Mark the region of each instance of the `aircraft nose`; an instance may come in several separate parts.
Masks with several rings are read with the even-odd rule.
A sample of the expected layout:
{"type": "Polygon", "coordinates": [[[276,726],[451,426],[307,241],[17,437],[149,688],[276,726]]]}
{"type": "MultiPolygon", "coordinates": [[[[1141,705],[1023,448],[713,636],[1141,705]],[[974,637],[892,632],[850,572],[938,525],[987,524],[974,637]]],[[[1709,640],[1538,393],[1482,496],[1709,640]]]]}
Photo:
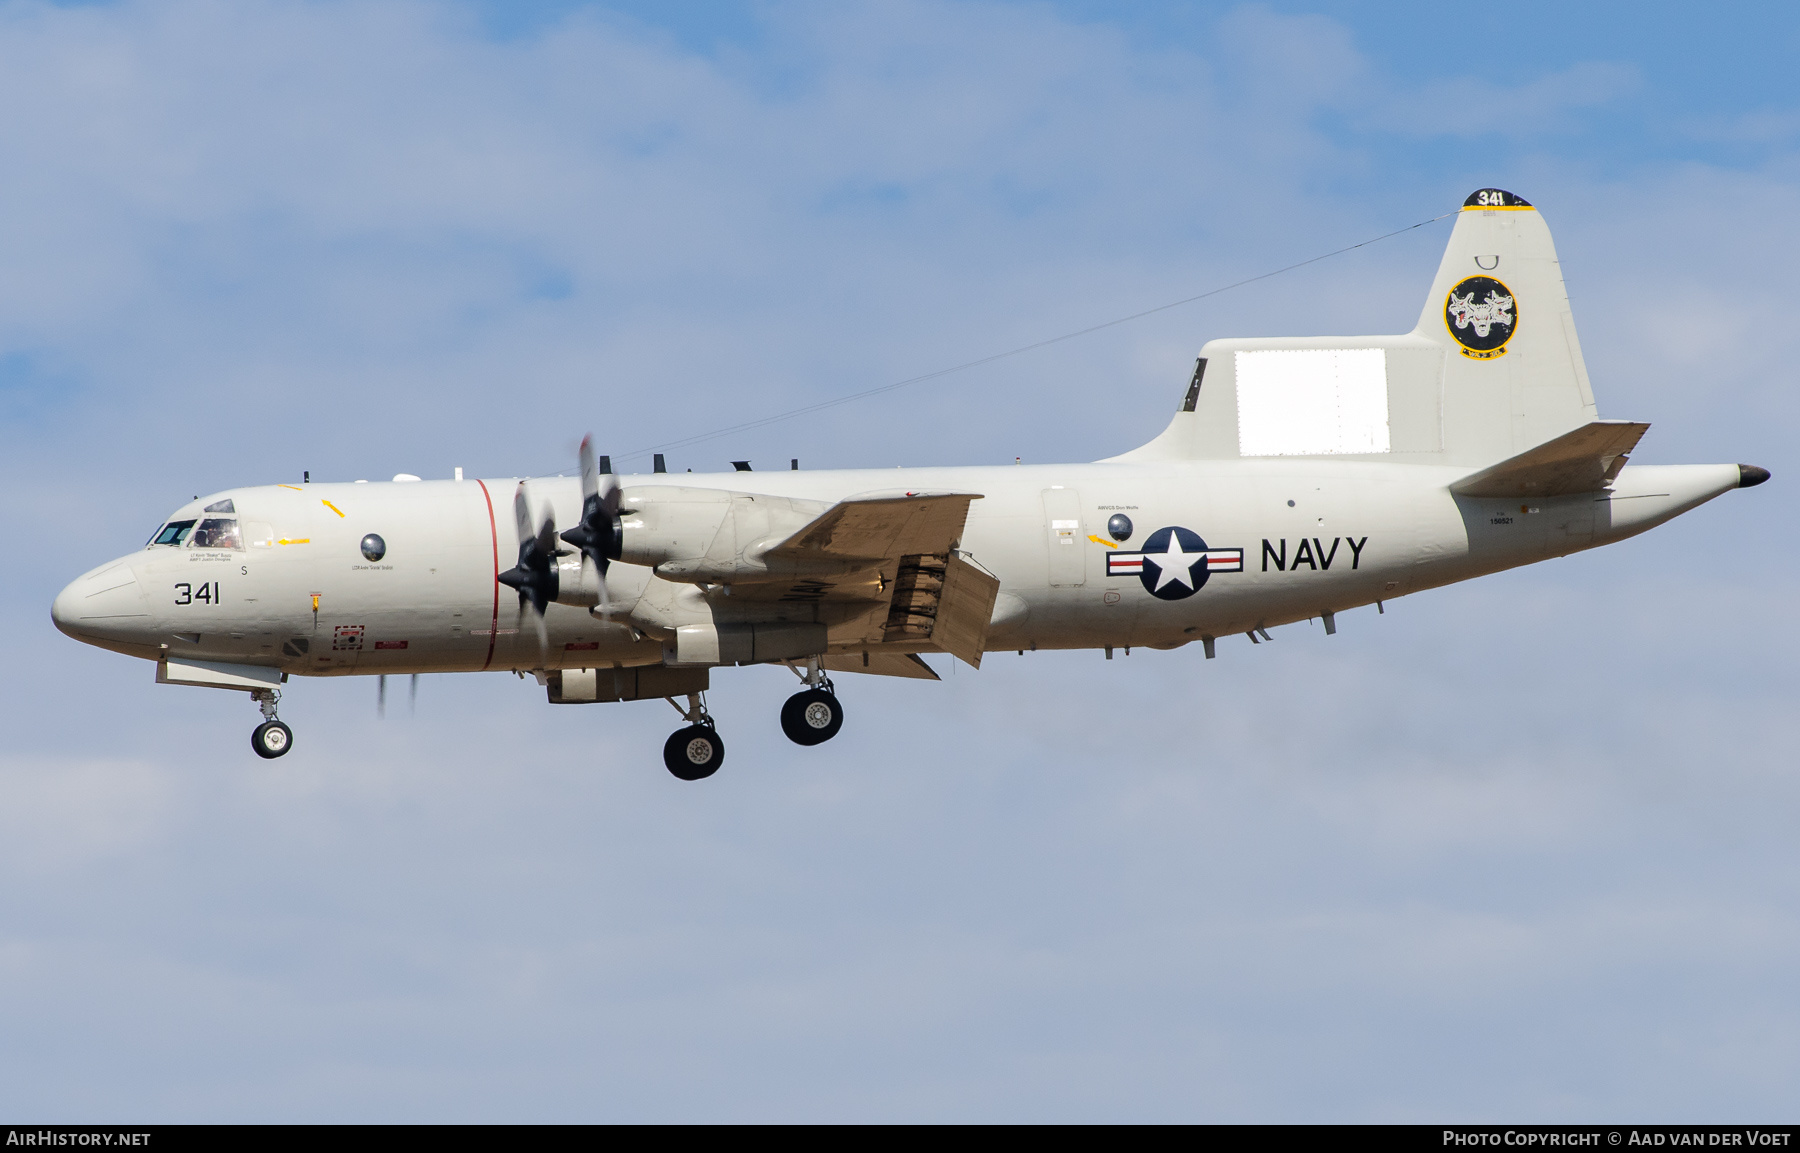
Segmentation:
{"type": "Polygon", "coordinates": [[[52,605],[52,619],[58,629],[69,636],[86,641],[99,637],[116,638],[149,622],[143,594],[129,563],[117,561],[101,567],[73,581],[58,594],[52,605]]]}
{"type": "Polygon", "coordinates": [[[72,627],[75,619],[80,595],[77,590],[77,582],[72,582],[57,595],[52,606],[52,619],[58,629],[67,635],[73,635],[72,627]]]}

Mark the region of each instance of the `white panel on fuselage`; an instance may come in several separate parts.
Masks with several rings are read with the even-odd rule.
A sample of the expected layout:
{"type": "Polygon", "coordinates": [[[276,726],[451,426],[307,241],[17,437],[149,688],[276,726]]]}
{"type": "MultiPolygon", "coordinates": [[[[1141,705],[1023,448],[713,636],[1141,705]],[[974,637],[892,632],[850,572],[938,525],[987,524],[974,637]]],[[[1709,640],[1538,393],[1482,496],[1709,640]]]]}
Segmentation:
{"type": "Polygon", "coordinates": [[[1386,453],[1390,448],[1385,350],[1378,348],[1351,349],[1279,349],[1238,351],[1235,358],[1240,455],[1248,456],[1328,455],[1386,453]]]}

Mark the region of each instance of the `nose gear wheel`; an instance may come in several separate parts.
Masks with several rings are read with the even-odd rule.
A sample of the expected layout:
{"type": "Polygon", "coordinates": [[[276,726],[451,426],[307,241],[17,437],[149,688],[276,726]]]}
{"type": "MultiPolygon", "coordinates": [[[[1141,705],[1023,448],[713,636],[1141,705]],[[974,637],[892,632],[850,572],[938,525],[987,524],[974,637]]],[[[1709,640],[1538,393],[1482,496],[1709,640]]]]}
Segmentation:
{"type": "Polygon", "coordinates": [[[288,752],[292,745],[293,738],[291,728],[279,721],[267,721],[254,728],[251,737],[252,748],[257,755],[265,759],[273,759],[281,756],[288,752]]]}
{"type": "Polygon", "coordinates": [[[251,742],[254,753],[265,759],[273,759],[282,756],[292,747],[293,739],[292,730],[277,718],[277,706],[279,693],[273,690],[262,690],[252,694],[265,720],[252,731],[251,742]]]}

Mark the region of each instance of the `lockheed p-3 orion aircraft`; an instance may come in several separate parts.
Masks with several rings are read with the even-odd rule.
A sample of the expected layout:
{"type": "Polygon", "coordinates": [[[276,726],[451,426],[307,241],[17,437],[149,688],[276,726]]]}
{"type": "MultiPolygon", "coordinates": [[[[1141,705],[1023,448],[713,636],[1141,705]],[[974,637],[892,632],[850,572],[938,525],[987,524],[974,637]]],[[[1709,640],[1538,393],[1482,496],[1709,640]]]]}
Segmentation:
{"type": "Polygon", "coordinates": [[[1337,612],[1621,540],[1770,474],[1751,465],[1628,465],[1648,424],[1599,419],[1549,229],[1532,205],[1505,190],[1482,189],[1466,199],[1417,325],[1404,335],[1210,340],[1167,429],[1141,448],[1089,464],[666,474],[620,476],[584,441],[579,477],[283,484],[216,492],[177,509],[142,548],[75,579],[53,602],[56,627],[80,641],[154,662],[157,683],[245,691],[262,709],[251,745],[265,759],[286,754],[294,737],[276,709],[290,677],[504,671],[534,675],[554,704],[669,699],[686,720],[663,750],[667,768],[684,781],[708,777],[722,765],[725,747],[703,697],[715,669],[784,663],[805,682],[782,710],[783,731],[799,745],[818,745],[837,734],[845,716],[830,674],[857,673],[937,679],[919,653],[944,653],[977,668],[986,651],[1198,646],[1212,659],[1219,638],[1269,639],[1269,628],[1316,618],[1332,633],[1337,612]]]}

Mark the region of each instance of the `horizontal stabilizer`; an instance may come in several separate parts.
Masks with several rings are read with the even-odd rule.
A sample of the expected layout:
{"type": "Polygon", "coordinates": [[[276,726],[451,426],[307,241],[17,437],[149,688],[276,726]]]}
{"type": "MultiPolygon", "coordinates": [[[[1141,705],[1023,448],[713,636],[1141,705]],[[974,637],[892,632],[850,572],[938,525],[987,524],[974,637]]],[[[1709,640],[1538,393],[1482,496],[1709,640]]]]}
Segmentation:
{"type": "Polygon", "coordinates": [[[933,680],[942,679],[919,655],[875,652],[853,653],[829,655],[820,661],[823,668],[831,672],[849,672],[933,680]]]}
{"type": "Polygon", "coordinates": [[[1625,460],[1650,426],[1646,423],[1597,420],[1469,476],[1449,486],[1455,494],[1472,497],[1547,497],[1600,491],[1616,477],[1625,460]]]}

